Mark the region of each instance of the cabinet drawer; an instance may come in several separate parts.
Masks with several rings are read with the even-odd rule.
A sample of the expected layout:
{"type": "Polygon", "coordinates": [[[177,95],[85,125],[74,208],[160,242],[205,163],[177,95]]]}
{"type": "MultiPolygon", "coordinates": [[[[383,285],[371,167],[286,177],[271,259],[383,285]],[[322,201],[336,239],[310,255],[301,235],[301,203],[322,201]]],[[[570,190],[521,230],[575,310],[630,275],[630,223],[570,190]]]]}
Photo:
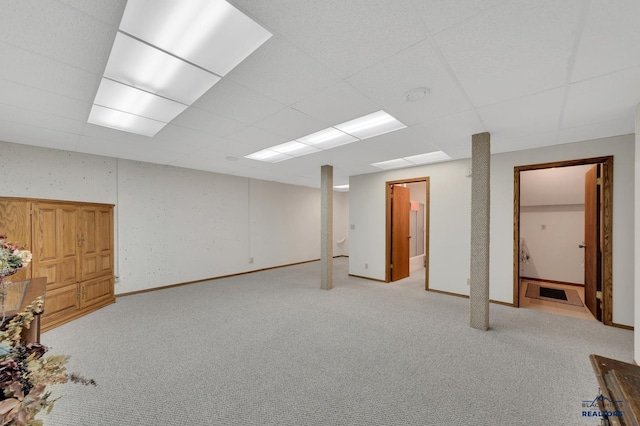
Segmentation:
{"type": "Polygon", "coordinates": [[[109,301],[113,301],[114,297],[114,285],[112,276],[107,276],[98,278],[80,283],[80,309],[83,309],[92,305],[99,304],[109,301]]]}
{"type": "Polygon", "coordinates": [[[44,327],[49,323],[53,323],[72,315],[79,309],[78,292],[78,285],[76,283],[53,289],[47,289],[45,299],[45,311],[42,319],[44,327]]]}

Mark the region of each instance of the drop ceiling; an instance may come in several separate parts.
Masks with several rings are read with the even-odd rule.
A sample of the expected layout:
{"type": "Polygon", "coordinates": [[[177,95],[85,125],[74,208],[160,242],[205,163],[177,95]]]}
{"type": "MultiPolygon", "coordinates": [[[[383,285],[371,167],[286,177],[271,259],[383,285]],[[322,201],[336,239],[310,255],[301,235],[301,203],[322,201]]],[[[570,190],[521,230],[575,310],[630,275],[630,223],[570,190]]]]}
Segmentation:
{"type": "Polygon", "coordinates": [[[229,2],[274,34],[270,39],[152,138],[86,123],[125,7],[126,1],[48,0],[0,1],[0,140],[4,141],[316,187],[320,185],[320,166],[333,164],[335,185],[348,183],[348,176],[379,171],[370,164],[442,150],[454,159],[469,158],[471,134],[491,132],[493,153],[505,152],[633,133],[635,108],[640,102],[640,1],[528,0],[333,0],[311,1],[287,0],[233,0],[229,2]],[[243,158],[249,154],[379,110],[385,110],[407,125],[405,129],[324,151],[273,164],[243,158]],[[404,93],[419,86],[429,88],[429,95],[415,102],[406,102],[404,93]]]}

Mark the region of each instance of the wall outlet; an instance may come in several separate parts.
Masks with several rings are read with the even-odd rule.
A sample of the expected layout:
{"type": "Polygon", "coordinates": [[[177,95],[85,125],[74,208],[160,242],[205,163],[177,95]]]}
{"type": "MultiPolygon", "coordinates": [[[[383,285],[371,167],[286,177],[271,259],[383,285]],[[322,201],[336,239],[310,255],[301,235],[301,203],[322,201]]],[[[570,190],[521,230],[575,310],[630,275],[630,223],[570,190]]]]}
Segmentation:
{"type": "Polygon", "coordinates": [[[350,227],[351,230],[355,230],[355,224],[351,224],[350,227]]]}
{"type": "Polygon", "coordinates": [[[252,257],[250,257],[248,261],[250,264],[254,262],[254,258],[252,257]]]}
{"type": "Polygon", "coordinates": [[[365,263],[364,267],[366,268],[364,269],[368,269],[368,263],[365,263]]]}
{"type": "Polygon", "coordinates": [[[467,278],[467,285],[470,286],[470,278],[467,278]]]}

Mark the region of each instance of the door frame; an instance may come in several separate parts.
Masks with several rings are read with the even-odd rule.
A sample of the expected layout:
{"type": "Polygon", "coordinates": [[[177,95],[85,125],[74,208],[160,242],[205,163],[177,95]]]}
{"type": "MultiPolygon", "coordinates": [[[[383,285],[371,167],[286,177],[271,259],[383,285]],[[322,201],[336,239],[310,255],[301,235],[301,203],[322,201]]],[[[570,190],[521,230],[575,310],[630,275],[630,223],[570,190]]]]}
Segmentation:
{"type": "Polygon", "coordinates": [[[601,260],[602,276],[602,322],[606,325],[613,325],[612,316],[612,258],[613,194],[613,156],[590,158],[537,164],[514,167],[514,196],[513,269],[513,306],[519,307],[520,270],[519,265],[520,215],[520,173],[523,171],[575,166],[602,164],[602,197],[601,201],[602,215],[601,230],[602,240],[602,256],[601,260]]]}
{"type": "Polygon", "coordinates": [[[430,178],[428,177],[419,177],[385,182],[386,194],[385,198],[386,202],[386,236],[385,271],[385,282],[389,284],[391,276],[391,189],[393,185],[424,182],[426,194],[425,200],[425,228],[426,234],[424,243],[425,247],[424,253],[425,259],[425,290],[429,291],[429,263],[430,207],[430,178]]]}

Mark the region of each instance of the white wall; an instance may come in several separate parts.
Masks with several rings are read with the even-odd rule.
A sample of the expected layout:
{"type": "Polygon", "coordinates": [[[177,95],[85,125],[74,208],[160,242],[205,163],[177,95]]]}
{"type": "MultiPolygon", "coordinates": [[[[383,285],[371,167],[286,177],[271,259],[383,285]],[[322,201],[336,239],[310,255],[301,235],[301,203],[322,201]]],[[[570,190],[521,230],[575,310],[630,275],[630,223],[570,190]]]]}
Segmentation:
{"type": "Polygon", "coordinates": [[[575,166],[522,171],[520,175],[520,184],[521,186],[520,197],[521,206],[558,205],[584,204],[585,184],[585,174],[593,165],[575,166]]]}
{"type": "MultiPolygon", "coordinates": [[[[116,270],[120,280],[116,283],[116,294],[316,259],[320,258],[320,191],[316,189],[193,170],[0,142],[0,176],[4,184],[1,196],[24,197],[116,204],[116,270]]],[[[349,205],[348,194],[339,194],[334,201],[334,223],[339,223],[335,233],[344,236],[349,205]]]]}
{"type": "MultiPolygon", "coordinates": [[[[470,265],[470,178],[465,177],[471,160],[460,160],[443,163],[350,177],[350,223],[356,227],[350,234],[350,273],[376,279],[385,279],[385,181],[430,176],[431,201],[430,248],[430,288],[468,295],[467,281],[470,265]],[[365,263],[369,265],[368,269],[363,268],[365,263]]],[[[632,134],[571,144],[493,155],[491,161],[491,213],[490,294],[491,300],[513,303],[513,175],[515,166],[614,155],[613,234],[613,322],[631,326],[634,320],[633,289],[634,266],[633,259],[633,211],[634,205],[633,164],[634,138],[632,134]]]]}
{"type": "Polygon", "coordinates": [[[635,175],[634,179],[635,183],[635,235],[635,253],[634,258],[636,267],[634,279],[635,287],[635,298],[634,298],[636,310],[635,309],[634,332],[634,360],[640,365],[640,104],[636,107],[635,126],[635,175]]]}
{"type": "Polygon", "coordinates": [[[350,231],[350,273],[375,279],[385,280],[385,243],[386,181],[400,180],[418,177],[430,176],[430,275],[429,286],[433,289],[464,294],[468,294],[467,278],[469,277],[470,251],[470,215],[471,195],[470,178],[466,177],[470,160],[461,160],[408,169],[394,170],[350,177],[350,224],[356,228],[350,231]]]}
{"type": "Polygon", "coordinates": [[[520,267],[521,276],[529,278],[536,278],[584,285],[584,249],[579,248],[579,244],[584,241],[584,205],[575,205],[566,205],[522,206],[520,213],[520,236],[526,245],[530,257],[528,262],[521,262],[520,267]]]}
{"type": "Polygon", "coordinates": [[[333,233],[334,237],[334,243],[333,256],[348,256],[349,252],[349,193],[334,191],[334,197],[333,201],[334,211],[333,233]],[[338,241],[342,240],[344,237],[344,242],[338,245],[338,241]]]}

